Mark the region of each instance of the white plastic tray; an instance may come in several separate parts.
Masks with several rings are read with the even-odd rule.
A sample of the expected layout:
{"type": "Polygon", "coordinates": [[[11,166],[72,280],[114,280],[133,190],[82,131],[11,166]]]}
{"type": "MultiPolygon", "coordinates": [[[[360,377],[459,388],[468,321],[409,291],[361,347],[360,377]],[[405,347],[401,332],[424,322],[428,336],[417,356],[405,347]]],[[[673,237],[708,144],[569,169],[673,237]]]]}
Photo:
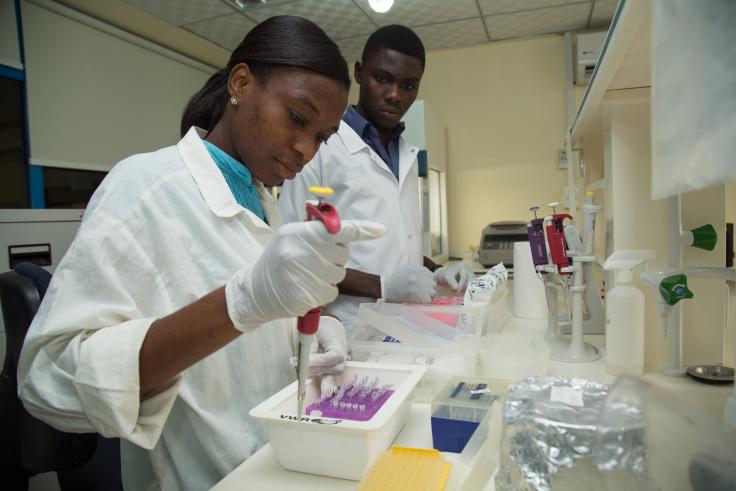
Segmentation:
{"type": "MultiPolygon", "coordinates": [[[[380,453],[388,448],[405,423],[409,414],[414,388],[426,370],[421,366],[347,362],[344,373],[336,380],[341,383],[351,380],[356,373],[360,379],[365,376],[380,378],[381,384],[393,384],[395,392],[369,421],[339,420],[325,417],[297,416],[297,382],[293,383],[251,410],[249,415],[266,423],[269,431],[269,440],[278,461],[286,469],[352,480],[360,480],[380,453]]],[[[319,388],[316,379],[309,379],[305,400],[305,408],[319,397],[319,388]]]]}

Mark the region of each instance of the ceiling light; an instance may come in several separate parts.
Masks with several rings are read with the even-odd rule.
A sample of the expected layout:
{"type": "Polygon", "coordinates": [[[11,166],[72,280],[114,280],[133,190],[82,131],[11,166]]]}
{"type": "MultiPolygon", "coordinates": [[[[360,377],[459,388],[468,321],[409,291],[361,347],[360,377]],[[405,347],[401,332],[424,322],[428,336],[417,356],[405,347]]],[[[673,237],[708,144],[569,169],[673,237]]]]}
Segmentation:
{"type": "Polygon", "coordinates": [[[388,11],[392,6],[395,0],[368,0],[369,5],[375,12],[380,13],[384,13],[388,11]]]}
{"type": "Polygon", "coordinates": [[[243,10],[247,7],[250,7],[258,5],[265,4],[267,0],[233,0],[235,5],[241,10],[243,10]]]}

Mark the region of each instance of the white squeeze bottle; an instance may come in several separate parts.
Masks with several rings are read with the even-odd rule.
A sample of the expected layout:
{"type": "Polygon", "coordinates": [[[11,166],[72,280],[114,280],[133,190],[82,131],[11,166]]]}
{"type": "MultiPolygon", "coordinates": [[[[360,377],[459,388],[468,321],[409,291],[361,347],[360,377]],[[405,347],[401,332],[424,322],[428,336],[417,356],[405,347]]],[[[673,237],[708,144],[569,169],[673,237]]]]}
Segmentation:
{"type": "Polygon", "coordinates": [[[616,375],[624,374],[637,376],[644,374],[645,312],[645,294],[633,284],[633,268],[638,265],[654,257],[654,252],[647,250],[638,250],[634,251],[617,251],[606,260],[603,266],[605,270],[618,270],[615,287],[606,293],[606,369],[609,374],[616,375]]]}

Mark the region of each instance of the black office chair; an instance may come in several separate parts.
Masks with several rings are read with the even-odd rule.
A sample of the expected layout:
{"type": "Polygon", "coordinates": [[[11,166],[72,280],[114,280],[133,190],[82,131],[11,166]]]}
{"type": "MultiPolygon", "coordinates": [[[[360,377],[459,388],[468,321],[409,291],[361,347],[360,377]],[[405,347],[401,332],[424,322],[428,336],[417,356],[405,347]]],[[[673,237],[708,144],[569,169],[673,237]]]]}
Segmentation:
{"type": "Polygon", "coordinates": [[[42,472],[56,471],[59,484],[62,490],[72,489],[99,490],[122,490],[120,467],[119,440],[104,438],[95,433],[85,434],[64,433],[29,415],[17,396],[17,375],[16,370],[26,333],[45,293],[52,275],[42,268],[30,263],[23,263],[16,266],[15,271],[0,273],[0,295],[6,332],[6,353],[0,380],[0,426],[4,435],[0,440],[0,479],[4,489],[27,491],[29,477],[42,472]]]}

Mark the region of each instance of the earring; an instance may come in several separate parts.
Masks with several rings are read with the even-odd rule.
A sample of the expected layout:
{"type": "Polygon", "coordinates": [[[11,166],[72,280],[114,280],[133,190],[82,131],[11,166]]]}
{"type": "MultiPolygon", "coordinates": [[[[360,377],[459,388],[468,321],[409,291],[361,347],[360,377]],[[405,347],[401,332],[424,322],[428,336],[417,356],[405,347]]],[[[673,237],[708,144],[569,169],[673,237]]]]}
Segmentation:
{"type": "Polygon", "coordinates": [[[239,99],[236,97],[231,95],[230,102],[233,106],[237,106],[239,103],[239,99]]]}

